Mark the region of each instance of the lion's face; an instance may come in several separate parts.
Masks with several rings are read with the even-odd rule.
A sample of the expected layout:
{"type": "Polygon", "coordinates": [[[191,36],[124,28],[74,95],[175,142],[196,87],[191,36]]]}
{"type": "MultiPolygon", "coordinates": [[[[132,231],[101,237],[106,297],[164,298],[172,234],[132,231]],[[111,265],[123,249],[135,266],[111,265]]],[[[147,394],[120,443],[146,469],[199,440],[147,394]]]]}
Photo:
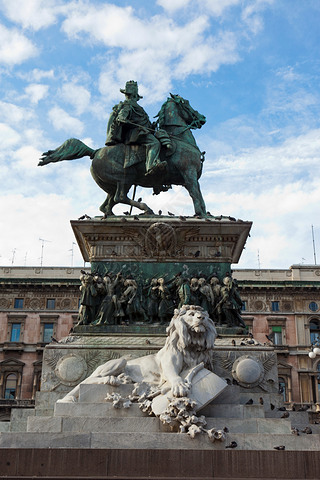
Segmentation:
{"type": "Polygon", "coordinates": [[[201,356],[212,350],[217,334],[213,321],[209,317],[208,313],[200,307],[186,305],[179,310],[177,310],[167,329],[168,337],[165,345],[173,347],[184,354],[188,356],[188,351],[196,359],[197,355],[201,356]]]}
{"type": "Polygon", "coordinates": [[[186,314],[184,316],[184,321],[186,324],[188,328],[189,332],[195,333],[197,334],[201,333],[205,333],[207,330],[207,323],[209,319],[209,317],[206,311],[201,311],[187,310],[186,314]]]}

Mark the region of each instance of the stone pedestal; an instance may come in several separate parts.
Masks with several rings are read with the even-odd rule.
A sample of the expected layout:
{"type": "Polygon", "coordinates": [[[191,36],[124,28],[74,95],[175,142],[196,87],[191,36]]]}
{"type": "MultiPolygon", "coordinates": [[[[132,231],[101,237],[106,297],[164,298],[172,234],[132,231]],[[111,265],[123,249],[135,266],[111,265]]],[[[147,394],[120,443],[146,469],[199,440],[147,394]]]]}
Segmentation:
{"type": "Polygon", "coordinates": [[[207,276],[215,274],[221,278],[226,272],[230,271],[230,264],[238,262],[249,233],[252,223],[234,219],[230,217],[209,218],[153,216],[140,215],[135,217],[127,216],[120,216],[104,219],[97,217],[93,219],[80,221],[70,221],[85,262],[91,262],[92,270],[103,274],[108,271],[115,273],[121,271],[125,275],[132,275],[143,280],[164,276],[168,279],[179,273],[189,276],[201,274],[207,276]]]}

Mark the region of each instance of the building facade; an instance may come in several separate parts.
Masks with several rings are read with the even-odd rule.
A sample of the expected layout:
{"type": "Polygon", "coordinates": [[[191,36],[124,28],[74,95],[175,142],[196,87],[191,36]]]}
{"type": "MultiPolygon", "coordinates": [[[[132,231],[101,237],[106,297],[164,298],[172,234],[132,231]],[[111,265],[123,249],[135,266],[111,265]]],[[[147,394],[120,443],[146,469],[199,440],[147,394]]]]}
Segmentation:
{"type": "MultiPolygon", "coordinates": [[[[6,417],[11,407],[33,405],[36,391],[40,389],[43,350],[46,344],[52,341],[58,341],[67,335],[77,321],[80,294],[79,287],[80,268],[32,267],[0,267],[0,419],[6,417]]],[[[320,355],[313,359],[309,357],[311,343],[316,341],[320,334],[320,266],[294,265],[287,270],[233,270],[233,277],[237,280],[243,303],[243,317],[254,338],[260,342],[274,344],[278,356],[279,388],[286,402],[290,404],[310,404],[315,405],[320,402],[320,355]]]]}
{"type": "Polygon", "coordinates": [[[79,288],[79,281],[80,269],[66,268],[1,267],[0,273],[0,416],[7,418],[11,407],[25,407],[34,403],[35,394],[40,388],[43,350],[46,344],[67,336],[74,323],[76,322],[80,295],[79,288]]]}
{"type": "Polygon", "coordinates": [[[278,358],[279,386],[285,401],[291,404],[316,404],[320,402],[320,355],[313,359],[309,358],[310,346],[320,339],[320,266],[294,265],[287,270],[234,270],[233,276],[238,280],[241,297],[244,303],[243,317],[255,339],[263,343],[274,343],[278,358]]]}

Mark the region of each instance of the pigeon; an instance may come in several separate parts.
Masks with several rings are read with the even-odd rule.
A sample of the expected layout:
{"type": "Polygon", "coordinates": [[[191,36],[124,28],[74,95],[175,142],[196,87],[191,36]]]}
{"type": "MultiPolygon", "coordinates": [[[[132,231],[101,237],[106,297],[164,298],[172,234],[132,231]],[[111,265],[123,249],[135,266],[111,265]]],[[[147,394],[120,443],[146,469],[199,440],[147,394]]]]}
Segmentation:
{"type": "Polygon", "coordinates": [[[162,214],[162,210],[159,210],[158,213],[160,217],[162,214]]]}
{"type": "Polygon", "coordinates": [[[86,214],[82,215],[82,216],[78,218],[78,220],[91,219],[91,217],[86,214]]]}
{"type": "Polygon", "coordinates": [[[140,203],[141,201],[142,203],[142,197],[139,197],[137,201],[140,203]]]}
{"type": "Polygon", "coordinates": [[[234,441],[233,440],[230,444],[225,447],[226,448],[232,448],[232,449],[237,447],[237,443],[234,441]]]}
{"type": "Polygon", "coordinates": [[[246,405],[252,405],[253,403],[253,399],[249,399],[246,403],[246,405]]]}
{"type": "Polygon", "coordinates": [[[229,431],[228,427],[224,427],[223,430],[225,433],[229,433],[229,431]]]}
{"type": "Polygon", "coordinates": [[[296,427],[292,427],[291,429],[291,433],[297,436],[301,435],[299,433],[299,431],[296,427]]]}
{"type": "Polygon", "coordinates": [[[278,410],[279,411],[286,411],[286,407],[282,406],[283,407],[279,407],[278,410]]]}
{"type": "Polygon", "coordinates": [[[274,449],[279,450],[285,450],[285,446],[283,445],[279,445],[281,446],[277,446],[273,447],[274,449]]]}
{"type": "Polygon", "coordinates": [[[147,344],[151,344],[150,340],[146,339],[145,342],[147,344]]]}
{"type": "Polygon", "coordinates": [[[125,215],[130,215],[130,212],[128,211],[122,213],[125,215]]]}
{"type": "Polygon", "coordinates": [[[302,430],[303,433],[308,434],[312,434],[312,430],[311,428],[307,426],[307,427],[302,430]]]}
{"type": "Polygon", "coordinates": [[[259,402],[262,406],[264,403],[264,401],[262,397],[259,398],[259,402]]]}
{"type": "Polygon", "coordinates": [[[310,405],[303,405],[305,406],[301,406],[298,410],[299,412],[308,410],[310,407],[310,405]]]}
{"type": "Polygon", "coordinates": [[[288,413],[290,412],[284,412],[281,416],[280,418],[288,418],[290,414],[288,413]]]}
{"type": "Polygon", "coordinates": [[[236,346],[236,342],[233,338],[232,340],[232,345],[235,346],[236,346]]]}
{"type": "Polygon", "coordinates": [[[175,214],[171,212],[168,211],[168,215],[171,216],[175,216],[175,214]]]}
{"type": "Polygon", "coordinates": [[[139,218],[136,214],[134,217],[135,220],[139,220],[139,218]]]}
{"type": "Polygon", "coordinates": [[[275,408],[275,407],[271,402],[270,405],[271,410],[274,410],[275,408]]]}
{"type": "Polygon", "coordinates": [[[181,215],[179,217],[180,220],[185,221],[186,221],[186,217],[185,217],[181,215]]]}
{"type": "Polygon", "coordinates": [[[200,250],[198,250],[194,253],[194,257],[199,257],[200,253],[200,250]]]}

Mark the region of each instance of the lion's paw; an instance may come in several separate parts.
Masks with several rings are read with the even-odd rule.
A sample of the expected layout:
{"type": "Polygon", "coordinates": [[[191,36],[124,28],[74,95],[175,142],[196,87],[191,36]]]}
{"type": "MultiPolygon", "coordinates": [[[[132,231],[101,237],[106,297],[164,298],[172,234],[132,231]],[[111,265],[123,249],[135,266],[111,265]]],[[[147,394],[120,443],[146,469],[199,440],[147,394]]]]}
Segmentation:
{"type": "Polygon", "coordinates": [[[116,377],[112,375],[108,375],[103,377],[97,378],[96,384],[105,384],[114,386],[118,386],[120,383],[120,382],[117,377],[116,377]]]}
{"type": "Polygon", "coordinates": [[[171,390],[172,394],[176,397],[183,397],[188,395],[190,388],[190,384],[182,380],[181,381],[177,381],[176,383],[172,385],[171,390]]]}

